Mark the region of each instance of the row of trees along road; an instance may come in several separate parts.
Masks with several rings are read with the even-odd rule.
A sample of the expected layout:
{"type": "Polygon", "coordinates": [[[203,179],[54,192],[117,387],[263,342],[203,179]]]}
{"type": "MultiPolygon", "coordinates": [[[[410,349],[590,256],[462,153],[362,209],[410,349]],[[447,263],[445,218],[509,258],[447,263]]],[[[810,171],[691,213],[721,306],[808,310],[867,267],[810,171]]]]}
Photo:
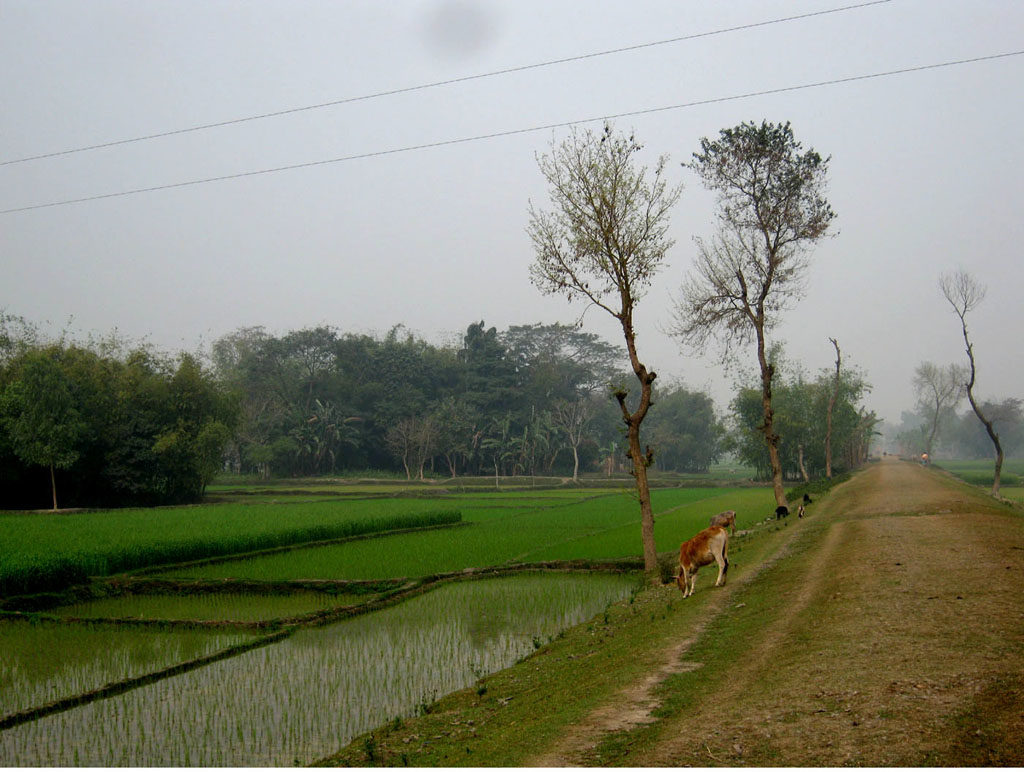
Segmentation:
{"type": "MultiPolygon", "coordinates": [[[[866,461],[870,443],[882,419],[861,404],[870,390],[864,374],[858,368],[823,368],[814,379],[806,376],[797,366],[786,359],[780,345],[771,347],[768,357],[775,365],[772,400],[773,408],[773,423],[780,438],[778,451],[784,479],[805,481],[832,476],[833,471],[852,470],[866,461]]],[[[749,373],[743,379],[730,406],[734,431],[728,436],[727,447],[739,459],[758,470],[759,477],[770,478],[773,471],[764,446],[763,427],[763,393],[759,377],[749,373]]]]}
{"type": "MultiPolygon", "coordinates": [[[[723,129],[716,140],[703,139],[689,166],[718,197],[719,230],[710,241],[698,240],[697,271],[685,283],[677,308],[675,335],[698,350],[712,337],[724,343],[724,357],[729,358],[732,344],[755,344],[761,379],[761,433],[767,446],[776,501],[785,506],[780,438],[775,422],[772,390],[775,365],[769,360],[767,335],[783,309],[800,294],[810,248],[825,235],[835,215],[825,197],[828,161],[813,150],[803,151],[789,126],[764,122],[723,129]]],[[[601,308],[619,321],[639,391],[631,403],[626,387],[616,392],[627,434],[641,514],[641,530],[645,570],[650,581],[656,581],[657,565],[647,472],[654,453],[640,442],[640,428],[650,408],[655,372],[644,364],[636,348],[634,312],[673,243],[668,236],[669,214],[683,191],[666,183],[667,156],[661,156],[652,171],[638,164],[635,156],[643,149],[634,136],[618,133],[607,123],[602,133],[574,130],[562,144],[552,143],[551,152],[538,158],[540,169],[547,182],[551,206],[548,210],[530,205],[528,231],[537,254],[531,275],[541,292],[563,294],[601,308]]]]}

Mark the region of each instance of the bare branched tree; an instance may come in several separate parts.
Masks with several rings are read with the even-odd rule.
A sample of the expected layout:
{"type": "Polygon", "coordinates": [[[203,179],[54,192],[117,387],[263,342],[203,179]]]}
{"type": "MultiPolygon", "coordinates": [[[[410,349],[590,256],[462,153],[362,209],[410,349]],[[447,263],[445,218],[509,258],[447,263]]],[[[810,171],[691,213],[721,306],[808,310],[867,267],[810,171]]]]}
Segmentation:
{"type": "Polygon", "coordinates": [[[967,315],[984,300],[987,289],[963,269],[953,273],[942,275],[939,282],[941,290],[947,300],[952,306],[961,323],[963,337],[969,362],[969,377],[965,386],[968,399],[974,412],[983,425],[994,446],[995,452],[995,462],[992,495],[996,497],[999,493],[1002,466],[1004,455],[999,436],[994,428],[993,421],[984,414],[975,398],[973,391],[976,379],[976,367],[973,346],[968,335],[967,315]]]}
{"type": "Polygon", "coordinates": [[[555,426],[564,432],[572,449],[574,462],[573,477],[573,483],[578,482],[579,462],[579,448],[583,441],[587,427],[594,414],[596,406],[593,400],[584,397],[571,402],[563,400],[557,403],[552,410],[552,420],[555,426]]]}
{"type": "Polygon", "coordinates": [[[698,253],[694,272],[684,281],[675,312],[674,335],[698,351],[714,338],[723,343],[723,360],[730,358],[732,345],[755,342],[762,384],[763,423],[760,427],[767,445],[777,504],[786,505],[772,400],[772,379],[776,370],[767,353],[766,335],[789,305],[803,294],[810,248],[825,235],[835,215],[825,197],[828,161],[813,150],[803,151],[788,125],[763,123],[759,126],[750,122],[720,132],[718,140],[701,139],[701,151],[688,166],[699,174],[706,187],[718,193],[719,233],[709,242],[696,238],[698,253]]]}
{"type": "Polygon", "coordinates": [[[652,173],[635,160],[642,147],[633,136],[617,132],[607,123],[601,133],[573,131],[560,145],[552,142],[551,153],[538,158],[539,167],[548,184],[551,210],[539,210],[530,203],[528,232],[535,249],[536,259],[530,270],[533,282],[543,293],[564,295],[570,300],[581,299],[604,310],[620,322],[630,362],[641,391],[634,408],[627,404],[628,391],[623,387],[615,392],[627,430],[628,444],[641,512],[642,549],[648,581],[654,582],[659,575],[647,470],[652,456],[641,447],[640,426],[650,407],[652,386],[657,375],[643,364],[637,351],[633,312],[674,241],[668,236],[669,212],[681,195],[681,187],[670,187],[665,179],[666,157],[659,159],[652,173]]]}
{"type": "Polygon", "coordinates": [[[933,453],[933,446],[941,428],[942,422],[951,415],[964,395],[964,384],[967,377],[967,371],[954,363],[942,368],[930,362],[923,362],[915,369],[913,383],[917,409],[928,421],[928,435],[926,441],[925,452],[931,457],[933,453]]]}

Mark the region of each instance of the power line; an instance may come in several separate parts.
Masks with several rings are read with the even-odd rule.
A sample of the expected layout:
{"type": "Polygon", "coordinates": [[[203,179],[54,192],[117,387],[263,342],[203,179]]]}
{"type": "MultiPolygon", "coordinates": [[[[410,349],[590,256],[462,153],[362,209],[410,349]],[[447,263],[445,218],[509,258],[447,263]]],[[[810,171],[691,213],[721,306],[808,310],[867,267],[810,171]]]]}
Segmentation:
{"type": "Polygon", "coordinates": [[[0,215],[95,201],[262,175],[345,162],[506,137],[617,119],[647,115],[700,106],[855,82],[1014,57],[1024,55],[1024,50],[1010,52],[912,67],[750,92],[739,94],[588,118],[433,142],[270,168],[117,192],[1,210],[0,215]]]}
{"type": "Polygon", "coordinates": [[[640,50],[648,48],[789,22],[887,3],[892,0],[871,0],[863,3],[753,23],[597,52],[507,68],[499,70],[335,100],[316,104],[286,109],[119,140],[112,141],[4,161],[0,161],[0,166],[6,166],[151,140],[227,126],[375,99],[541,68],[640,50]]]}

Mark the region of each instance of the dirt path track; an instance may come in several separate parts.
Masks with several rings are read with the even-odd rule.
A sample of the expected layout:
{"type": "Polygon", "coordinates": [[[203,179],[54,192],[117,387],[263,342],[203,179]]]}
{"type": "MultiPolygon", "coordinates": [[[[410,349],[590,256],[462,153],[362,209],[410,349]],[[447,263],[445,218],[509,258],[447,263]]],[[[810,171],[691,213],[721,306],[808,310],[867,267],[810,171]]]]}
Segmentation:
{"type": "Polygon", "coordinates": [[[533,766],[571,766],[618,763],[634,766],[820,766],[1019,765],[1024,763],[1024,519],[931,470],[893,460],[877,464],[839,488],[809,518],[793,527],[785,558],[716,592],[704,623],[654,664],[646,678],[631,684],[530,762],[533,766]],[[740,654],[727,663],[715,661],[714,638],[743,642],[740,654]],[[675,689],[687,707],[656,718],[650,714],[675,689]],[[617,734],[617,751],[601,750],[617,734]]]}

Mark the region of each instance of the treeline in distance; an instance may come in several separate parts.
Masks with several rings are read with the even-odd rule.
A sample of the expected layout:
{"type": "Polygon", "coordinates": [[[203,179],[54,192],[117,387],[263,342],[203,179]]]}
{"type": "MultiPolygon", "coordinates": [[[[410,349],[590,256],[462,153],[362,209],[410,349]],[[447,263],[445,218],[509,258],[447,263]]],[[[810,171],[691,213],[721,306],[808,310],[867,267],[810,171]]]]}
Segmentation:
{"type": "MultiPolygon", "coordinates": [[[[183,353],[173,356],[110,339],[85,343],[45,340],[25,321],[5,315],[0,320],[0,509],[173,504],[200,500],[207,484],[220,472],[271,477],[327,475],[374,470],[408,477],[611,474],[625,470],[621,412],[610,392],[629,385],[624,352],[591,334],[563,324],[513,326],[502,332],[481,322],[470,324],[457,345],[433,345],[398,325],[382,336],[343,333],[327,325],[274,335],[259,327],[239,329],[213,342],[208,356],[183,353]]],[[[643,433],[656,471],[703,472],[730,452],[763,473],[766,467],[750,388],[738,388],[728,419],[716,413],[711,396],[679,385],[661,385],[643,433]]],[[[788,477],[821,476],[824,427],[822,400],[830,387],[825,373],[817,382],[780,383],[777,390],[788,477]]],[[[863,459],[873,423],[859,403],[868,388],[860,375],[845,378],[833,424],[834,468],[849,468],[863,459]]]]}

